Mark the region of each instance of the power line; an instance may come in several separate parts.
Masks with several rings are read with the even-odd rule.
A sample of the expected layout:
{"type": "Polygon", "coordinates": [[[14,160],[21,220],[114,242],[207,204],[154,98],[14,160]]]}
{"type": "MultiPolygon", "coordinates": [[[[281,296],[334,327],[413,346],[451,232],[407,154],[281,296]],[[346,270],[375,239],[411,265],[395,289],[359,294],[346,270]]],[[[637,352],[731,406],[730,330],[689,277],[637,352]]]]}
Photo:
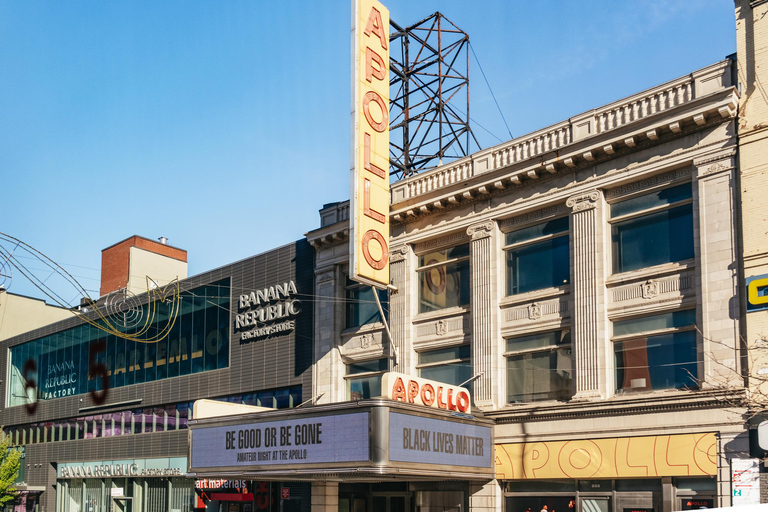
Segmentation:
{"type": "Polygon", "coordinates": [[[510,139],[514,138],[512,135],[506,120],[493,92],[489,82],[485,74],[477,56],[471,43],[470,42],[469,47],[477,63],[481,73],[488,87],[495,104],[496,104],[498,110],[507,129],[510,139]]]}

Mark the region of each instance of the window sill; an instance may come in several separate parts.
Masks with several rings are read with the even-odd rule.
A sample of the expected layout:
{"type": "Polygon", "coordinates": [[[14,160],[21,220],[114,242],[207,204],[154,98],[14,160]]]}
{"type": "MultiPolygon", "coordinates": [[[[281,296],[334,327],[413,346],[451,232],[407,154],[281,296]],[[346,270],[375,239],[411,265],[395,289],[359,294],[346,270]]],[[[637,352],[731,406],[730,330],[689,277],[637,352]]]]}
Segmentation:
{"type": "Polygon", "coordinates": [[[614,274],[606,279],[606,286],[612,286],[653,277],[655,278],[695,268],[695,259],[688,259],[679,262],[667,263],[650,267],[614,274]]]}
{"type": "Polygon", "coordinates": [[[383,330],[386,328],[382,322],[373,322],[375,323],[366,324],[356,327],[352,327],[342,330],[341,335],[342,338],[346,338],[354,336],[359,334],[383,330]]]}
{"type": "Polygon", "coordinates": [[[420,313],[414,317],[413,322],[415,324],[432,320],[462,315],[470,312],[471,308],[468,306],[460,306],[456,307],[452,307],[430,312],[420,313]]]}
{"type": "Polygon", "coordinates": [[[549,288],[507,296],[500,300],[499,305],[501,308],[508,306],[536,301],[564,295],[570,293],[571,284],[566,284],[561,286],[549,288]]]}

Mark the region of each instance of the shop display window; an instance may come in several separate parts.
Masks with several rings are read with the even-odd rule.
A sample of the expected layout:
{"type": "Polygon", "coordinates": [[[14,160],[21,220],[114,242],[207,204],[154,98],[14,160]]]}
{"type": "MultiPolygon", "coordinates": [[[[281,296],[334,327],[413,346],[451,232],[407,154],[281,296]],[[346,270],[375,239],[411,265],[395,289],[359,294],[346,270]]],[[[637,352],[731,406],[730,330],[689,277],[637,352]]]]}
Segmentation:
{"type": "Polygon", "coordinates": [[[622,201],[610,205],[613,266],[613,273],[624,272],[666,263],[694,258],[692,198],[692,187],[690,183],[686,183],[622,201]]]}
{"type": "Polygon", "coordinates": [[[506,294],[511,295],[560,286],[570,282],[569,225],[569,217],[563,217],[510,232],[505,235],[506,271],[506,294]]]}
{"type": "MultiPolygon", "coordinates": [[[[418,355],[418,369],[420,377],[453,385],[459,385],[466,382],[473,376],[471,360],[471,346],[467,344],[446,348],[421,352],[418,355]]],[[[472,383],[467,383],[466,386],[470,387],[472,383]]]]}
{"type": "Polygon", "coordinates": [[[616,388],[618,392],[633,392],[675,388],[682,389],[698,388],[698,374],[699,358],[695,325],[695,310],[690,309],[613,322],[616,388]]]}
{"type": "Polygon", "coordinates": [[[571,335],[569,330],[555,331],[508,339],[505,356],[507,361],[507,399],[509,403],[549,400],[567,400],[573,395],[573,361],[571,343],[571,335]]]}
{"type": "Polygon", "coordinates": [[[419,286],[419,312],[423,313],[451,307],[470,305],[469,272],[469,244],[463,244],[452,248],[437,250],[419,256],[419,268],[417,269],[419,286]]]}
{"type": "Polygon", "coordinates": [[[381,377],[384,372],[388,371],[389,367],[389,362],[387,358],[373,359],[375,360],[364,361],[347,364],[346,368],[347,372],[346,380],[347,388],[347,398],[350,400],[357,400],[381,396],[381,377]]]}
{"type": "MultiPolygon", "coordinates": [[[[380,312],[374,296],[374,289],[370,286],[354,282],[347,277],[345,291],[346,306],[345,310],[346,316],[346,320],[345,324],[346,328],[353,328],[382,321],[380,312]]],[[[376,290],[386,318],[388,314],[389,303],[387,290],[376,290]]]]}

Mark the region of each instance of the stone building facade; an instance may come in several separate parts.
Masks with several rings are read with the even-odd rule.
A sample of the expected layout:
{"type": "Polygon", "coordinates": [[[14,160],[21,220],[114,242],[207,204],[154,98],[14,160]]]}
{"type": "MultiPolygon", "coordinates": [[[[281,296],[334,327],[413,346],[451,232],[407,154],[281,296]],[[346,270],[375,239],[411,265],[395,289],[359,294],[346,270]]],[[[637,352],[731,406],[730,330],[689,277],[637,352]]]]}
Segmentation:
{"type": "MultiPolygon", "coordinates": [[[[739,242],[737,220],[737,93],[734,61],[729,58],[680,78],[392,185],[390,258],[392,287],[387,307],[389,333],[375,315],[373,294],[346,280],[348,204],[331,204],[321,210],[322,226],[306,236],[317,252],[316,289],[319,296],[346,297],[346,301],[320,302],[316,309],[315,372],[319,404],[378,395],[377,377],[388,370],[471,387],[476,412],[495,420],[496,481],[466,483],[454,497],[425,493],[413,485],[402,488],[423,508],[463,505],[471,510],[563,509],[617,511],[632,508],[667,512],[694,505],[725,506],[731,503],[731,459],[750,456],[742,409],[731,407],[745,396],[740,344],[739,242]],[[368,304],[368,322],[361,322],[359,300],[368,304]]],[[[337,484],[323,484],[322,495],[335,491],[337,484]]]]}

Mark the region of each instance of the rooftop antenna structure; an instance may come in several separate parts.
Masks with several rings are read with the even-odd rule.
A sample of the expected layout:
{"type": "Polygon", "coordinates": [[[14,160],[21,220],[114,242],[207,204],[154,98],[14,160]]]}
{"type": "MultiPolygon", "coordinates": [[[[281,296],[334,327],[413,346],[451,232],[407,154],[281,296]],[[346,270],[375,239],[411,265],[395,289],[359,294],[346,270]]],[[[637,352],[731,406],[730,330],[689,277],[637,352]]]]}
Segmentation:
{"type": "Polygon", "coordinates": [[[469,125],[469,80],[468,76],[469,54],[469,36],[439,12],[432,15],[405,29],[390,19],[390,25],[394,29],[390,36],[390,174],[399,179],[408,177],[420,171],[441,165],[445,159],[457,159],[469,154],[471,140],[480,147],[469,125]]]}

